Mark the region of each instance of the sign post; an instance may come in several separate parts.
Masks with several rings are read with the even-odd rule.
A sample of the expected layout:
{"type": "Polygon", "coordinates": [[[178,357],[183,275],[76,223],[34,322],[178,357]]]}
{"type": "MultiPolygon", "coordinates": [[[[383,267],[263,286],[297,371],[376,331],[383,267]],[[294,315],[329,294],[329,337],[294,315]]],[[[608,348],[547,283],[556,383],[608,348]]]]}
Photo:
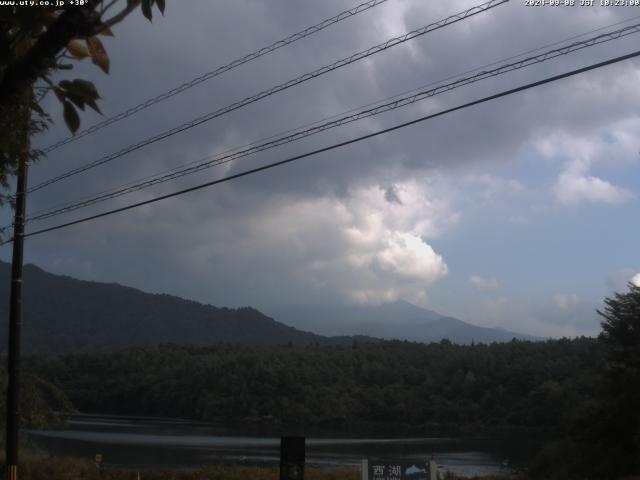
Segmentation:
{"type": "Polygon", "coordinates": [[[289,436],[281,437],[280,454],[280,480],[304,480],[305,451],[305,437],[289,436]]]}

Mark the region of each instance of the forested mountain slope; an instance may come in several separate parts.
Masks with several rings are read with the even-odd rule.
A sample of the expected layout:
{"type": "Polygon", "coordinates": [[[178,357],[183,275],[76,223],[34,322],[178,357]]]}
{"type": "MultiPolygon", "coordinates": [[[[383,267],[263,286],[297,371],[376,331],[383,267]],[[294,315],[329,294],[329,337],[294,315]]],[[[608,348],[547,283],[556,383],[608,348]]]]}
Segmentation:
{"type": "MultiPolygon", "coordinates": [[[[165,294],[152,294],[121,285],[78,280],[70,277],[51,274],[33,265],[24,265],[23,348],[27,351],[56,352],[100,351],[139,346],[151,346],[166,343],[203,346],[219,343],[234,343],[248,345],[283,345],[291,342],[295,345],[353,343],[351,338],[329,338],[296,329],[274,320],[252,308],[219,308],[165,294]]],[[[9,264],[0,261],[0,348],[6,350],[10,268],[9,264]]]]}

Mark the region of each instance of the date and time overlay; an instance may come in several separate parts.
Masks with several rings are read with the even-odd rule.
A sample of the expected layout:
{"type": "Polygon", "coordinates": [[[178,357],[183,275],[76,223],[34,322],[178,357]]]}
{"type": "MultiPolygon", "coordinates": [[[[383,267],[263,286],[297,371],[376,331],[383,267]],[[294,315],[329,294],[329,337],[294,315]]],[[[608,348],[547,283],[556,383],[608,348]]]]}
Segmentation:
{"type": "Polygon", "coordinates": [[[626,7],[635,6],[640,7],[640,0],[523,0],[524,5],[528,7],[588,7],[626,7]]]}
{"type": "MultiPolygon", "coordinates": [[[[640,7],[640,0],[520,0],[525,7],[635,7],[640,7]]],[[[0,6],[20,6],[43,7],[54,7],[58,8],[66,6],[82,6],[87,4],[88,0],[0,0],[0,6]]]]}

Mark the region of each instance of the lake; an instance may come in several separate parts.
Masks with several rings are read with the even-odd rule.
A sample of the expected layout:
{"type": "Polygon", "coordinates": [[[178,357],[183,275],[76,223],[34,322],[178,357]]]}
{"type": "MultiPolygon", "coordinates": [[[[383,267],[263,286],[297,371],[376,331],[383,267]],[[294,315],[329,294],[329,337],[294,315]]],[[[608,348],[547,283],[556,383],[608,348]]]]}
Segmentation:
{"type": "MultiPolygon", "coordinates": [[[[66,455],[93,458],[98,453],[102,454],[104,467],[119,466],[143,469],[161,467],[193,468],[205,464],[235,463],[277,465],[279,461],[279,433],[275,429],[253,426],[240,428],[224,425],[164,418],[94,415],[76,415],[71,417],[63,428],[54,430],[27,430],[29,437],[37,446],[53,455],[66,455]]],[[[307,463],[323,466],[360,466],[362,458],[416,461],[424,461],[433,456],[441,468],[461,475],[508,474],[527,465],[539,444],[537,440],[508,437],[454,437],[432,436],[402,438],[395,435],[358,435],[351,432],[334,432],[306,431],[307,463]]]]}

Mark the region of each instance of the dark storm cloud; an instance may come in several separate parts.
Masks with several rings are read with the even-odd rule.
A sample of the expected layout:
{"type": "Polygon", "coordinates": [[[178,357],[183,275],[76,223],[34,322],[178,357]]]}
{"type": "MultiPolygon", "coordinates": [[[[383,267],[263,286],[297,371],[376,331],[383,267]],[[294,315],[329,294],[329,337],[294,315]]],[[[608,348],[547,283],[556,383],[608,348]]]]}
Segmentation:
{"type": "MultiPolygon", "coordinates": [[[[371,185],[382,185],[381,198],[402,205],[394,186],[433,172],[455,174],[469,166],[506,164],[524,148],[552,132],[588,134],[610,123],[636,115],[640,102],[633,79],[638,73],[637,62],[617,66],[461,112],[228,185],[30,240],[28,258],[54,270],[87,278],[119,281],[152,290],[167,291],[216,303],[241,304],[286,302],[288,298],[333,300],[343,282],[331,283],[345,272],[321,263],[340,252],[360,253],[359,243],[347,243],[346,237],[313,230],[315,220],[327,229],[346,230],[360,225],[360,217],[334,220],[317,217],[319,208],[356,208],[349,200],[371,185]],[[291,212],[290,222],[305,226],[320,239],[293,228],[281,214],[291,203],[305,206],[291,212]],[[286,233],[269,236],[270,228],[286,233]],[[628,83],[612,86],[616,78],[628,83]],[[273,214],[273,225],[263,222],[273,214]]],[[[509,4],[339,70],[158,143],[32,196],[30,203],[32,211],[198,159],[534,48],[632,16],[636,9],[528,8],[516,0],[509,4]]],[[[156,18],[151,26],[137,13],[116,29],[116,38],[104,40],[112,59],[112,74],[107,78],[89,63],[77,68],[78,76],[94,79],[103,97],[102,110],[109,116],[348,7],[343,1],[294,1],[171,2],[165,18],[156,18]]],[[[206,83],[55,152],[32,171],[32,184],[233,102],[379,42],[474,5],[474,1],[432,2],[391,0],[386,4],[206,83]]],[[[108,204],[116,206],[140,199],[363,134],[524,83],[632,50],[638,41],[633,37],[443,95],[418,105],[334,131],[172,184],[161,186],[108,204]]],[[[381,232],[392,242],[401,242],[407,232],[424,237],[422,230],[405,225],[393,229],[362,227],[361,233],[381,232]]],[[[44,146],[67,134],[59,121],[39,143],[44,146]]],[[[379,291],[379,279],[363,280],[362,291],[379,291]]],[[[388,259],[392,254],[380,246],[366,252],[388,259]]],[[[447,269],[436,269],[424,278],[431,281],[447,269]]],[[[49,103],[56,119],[60,117],[56,103],[49,103]]],[[[83,116],[84,126],[100,118],[83,116]]],[[[403,291],[402,280],[394,280],[398,291],[403,291]]],[[[438,219],[440,215],[430,211],[425,217],[438,219]]],[[[363,278],[372,273],[359,271],[363,278]]]]}
{"type": "MultiPolygon", "coordinates": [[[[612,14],[595,16],[586,9],[532,11],[515,2],[490,12],[319,78],[115,161],[112,168],[103,168],[85,177],[106,183],[111,176],[130,178],[132,170],[147,173],[203,156],[424,84],[542,44],[616,20],[612,14]],[[575,27],[567,33],[566,22],[569,14],[575,27]]],[[[345,7],[339,2],[307,2],[295,9],[285,2],[271,2],[268,7],[259,3],[227,2],[177,9],[150,26],[137,16],[124,24],[110,48],[114,61],[112,78],[101,78],[90,65],[86,70],[100,82],[107,112],[113,113],[146,97],[190,78],[185,73],[196,74],[227,61],[345,7]]],[[[615,109],[575,104],[561,110],[548,106],[557,104],[558,97],[572,101],[574,80],[512,99],[503,100],[444,118],[328,155],[330,169],[320,161],[305,162],[302,175],[289,184],[287,172],[270,177],[284,188],[321,181],[350,183],[352,179],[384,167],[388,157],[401,151],[402,164],[410,169],[433,165],[470,162],[486,159],[507,158],[535,131],[553,130],[560,124],[575,128],[589,127],[589,122],[601,124],[608,114],[619,115],[620,104],[615,109]]],[[[34,172],[32,182],[58,171],[83,159],[91,160],[127,144],[169,128],[361,49],[397,33],[420,26],[473,4],[469,2],[434,4],[390,2],[361,16],[198,87],[74,145],[52,154],[52,159],[34,172]],[[388,28],[370,28],[385,21],[380,16],[390,17],[388,28]],[[405,11],[395,20],[390,13],[404,7],[405,11]]],[[[579,65],[594,57],[589,50],[576,59],[562,60],[439,97],[417,107],[369,121],[369,125],[386,126],[420,113],[460,103],[514,84],[579,65]]],[[[277,158],[370,130],[371,126],[356,125],[272,154],[262,154],[261,158],[277,158]]],[[[257,188],[273,189],[272,183],[257,178],[248,183],[257,188]]],[[[592,81],[609,79],[613,70],[589,74],[592,81]]],[[[606,49],[605,55],[621,51],[620,43],[606,49]]],[[[58,128],[49,138],[60,134],[58,128]]]]}

